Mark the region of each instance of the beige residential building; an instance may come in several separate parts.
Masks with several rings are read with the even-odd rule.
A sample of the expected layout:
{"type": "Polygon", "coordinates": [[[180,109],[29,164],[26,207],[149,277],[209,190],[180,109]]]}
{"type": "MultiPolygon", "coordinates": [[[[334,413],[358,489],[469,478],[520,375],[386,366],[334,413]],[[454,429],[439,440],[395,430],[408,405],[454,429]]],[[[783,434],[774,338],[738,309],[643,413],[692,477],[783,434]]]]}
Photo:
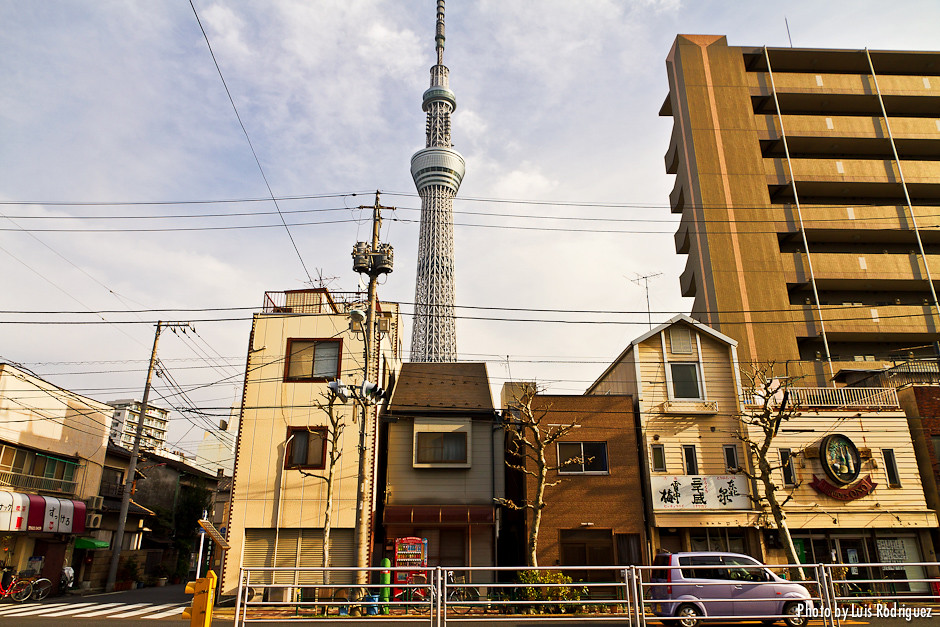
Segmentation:
{"type": "Polygon", "coordinates": [[[659,114],[674,117],[674,126],[665,161],[667,171],[676,175],[670,206],[682,218],[675,236],[676,251],[689,257],[680,281],[683,296],[695,297],[691,315],[738,341],[741,364],[790,361],[790,374],[806,373],[815,378],[806,385],[823,385],[834,374],[863,360],[879,367],[899,358],[934,356],[939,333],[937,291],[940,287],[940,102],[940,53],[729,46],[723,36],[679,35],[666,58],[670,92],[659,114]]]}
{"type": "Polygon", "coordinates": [[[739,395],[740,385],[737,368],[736,342],[688,316],[679,315],[634,340],[586,391],[590,395],[627,394],[632,396],[639,416],[641,461],[646,497],[650,556],[659,550],[729,550],[743,552],[757,545],[754,528],[759,512],[750,501],[751,487],[743,476],[734,474],[728,469],[743,464],[746,456],[742,444],[734,435],[740,430],[739,395]]]}
{"type": "Polygon", "coordinates": [[[61,388],[12,365],[0,363],[0,560],[17,571],[34,567],[57,584],[63,565],[70,565],[76,541],[92,531],[100,517],[96,512],[100,507],[96,502],[106,455],[112,408],[105,404],[61,388]]]}
{"type": "MultiPolygon", "coordinates": [[[[327,383],[338,378],[351,387],[362,383],[364,376],[364,342],[361,326],[351,324],[349,310],[366,308],[361,294],[332,294],[323,288],[265,294],[265,308],[253,317],[238,434],[228,540],[231,545],[223,571],[222,594],[234,594],[240,566],[322,566],[322,557],[328,451],[327,383]]],[[[336,402],[335,410],[346,425],[340,439],[341,456],[335,474],[331,523],[330,566],[356,566],[355,538],[357,495],[360,481],[366,482],[368,530],[374,532],[375,474],[376,463],[374,405],[364,422],[361,408],[351,397],[347,403],[336,402]],[[366,477],[359,477],[359,426],[366,428],[365,445],[367,450],[366,477]]],[[[397,304],[379,303],[378,382],[386,388],[400,363],[400,322],[397,304]]],[[[320,582],[319,576],[309,573],[301,576],[283,575],[274,580],[287,588],[320,582]]]]}
{"type": "MultiPolygon", "coordinates": [[[[741,419],[759,408],[762,401],[739,377],[735,341],[682,314],[636,339],[588,390],[589,394],[632,393],[638,405],[649,490],[647,497],[652,541],[655,549],[741,551],[774,564],[788,562],[766,503],[754,501],[764,496],[763,488],[751,479],[757,461],[745,449],[743,439],[761,443],[760,433],[741,419]]],[[[812,563],[936,562],[930,530],[938,525],[936,514],[926,502],[908,422],[893,388],[846,388],[788,386],[787,404],[795,411],[773,440],[768,455],[780,501],[789,498],[785,505],[786,519],[802,562],[812,563]]],[[[876,572],[849,566],[849,579],[916,579],[939,574],[919,567],[883,567],[876,572]]],[[[926,592],[926,584],[910,583],[898,591],[926,592]]]]}

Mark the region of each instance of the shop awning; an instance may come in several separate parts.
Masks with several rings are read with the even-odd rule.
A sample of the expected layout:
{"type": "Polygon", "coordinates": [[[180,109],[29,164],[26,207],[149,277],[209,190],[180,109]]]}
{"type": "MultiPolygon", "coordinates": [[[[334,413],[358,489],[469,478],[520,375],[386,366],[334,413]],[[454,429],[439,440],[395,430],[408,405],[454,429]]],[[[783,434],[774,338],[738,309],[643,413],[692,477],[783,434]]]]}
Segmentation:
{"type": "Polygon", "coordinates": [[[386,505],[383,520],[385,524],[422,524],[445,525],[491,525],[495,523],[495,509],[489,506],[445,505],[439,506],[411,505],[386,505]]]}
{"type": "Polygon", "coordinates": [[[85,532],[86,505],[83,501],[5,491],[0,491],[0,531],[34,531],[52,533],[81,533],[85,532]]]}
{"type": "Polygon", "coordinates": [[[74,548],[77,549],[106,549],[110,546],[109,542],[90,538],[76,538],[74,548]]]}

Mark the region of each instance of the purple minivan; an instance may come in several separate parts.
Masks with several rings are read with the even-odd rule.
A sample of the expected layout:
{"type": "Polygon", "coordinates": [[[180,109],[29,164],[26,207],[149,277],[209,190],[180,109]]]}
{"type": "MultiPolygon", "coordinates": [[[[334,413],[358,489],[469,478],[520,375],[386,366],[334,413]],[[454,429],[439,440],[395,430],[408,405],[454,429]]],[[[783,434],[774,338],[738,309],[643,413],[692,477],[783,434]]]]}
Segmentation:
{"type": "Polygon", "coordinates": [[[811,595],[804,586],[780,578],[758,561],[746,555],[717,552],[680,552],[676,553],[661,553],[655,556],[650,578],[649,596],[654,614],[659,617],[676,619],[681,627],[696,627],[703,616],[728,620],[760,620],[768,625],[782,619],[791,627],[804,627],[812,605],[811,595]]]}

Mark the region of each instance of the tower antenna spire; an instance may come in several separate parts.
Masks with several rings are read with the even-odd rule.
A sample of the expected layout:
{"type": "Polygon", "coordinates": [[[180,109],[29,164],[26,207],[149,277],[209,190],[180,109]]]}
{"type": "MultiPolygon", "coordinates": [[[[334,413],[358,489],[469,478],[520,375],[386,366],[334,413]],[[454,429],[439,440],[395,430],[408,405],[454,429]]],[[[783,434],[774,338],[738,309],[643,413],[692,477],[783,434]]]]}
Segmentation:
{"type": "Polygon", "coordinates": [[[445,40],[444,19],[444,0],[437,0],[435,43],[437,62],[430,70],[430,87],[423,93],[422,108],[427,113],[426,134],[426,147],[415,154],[411,161],[411,173],[422,202],[416,281],[415,308],[410,360],[416,362],[453,362],[457,360],[456,331],[454,310],[455,292],[454,267],[453,202],[465,172],[465,162],[462,156],[452,148],[450,117],[456,106],[455,94],[449,89],[449,69],[442,64],[445,40]]]}

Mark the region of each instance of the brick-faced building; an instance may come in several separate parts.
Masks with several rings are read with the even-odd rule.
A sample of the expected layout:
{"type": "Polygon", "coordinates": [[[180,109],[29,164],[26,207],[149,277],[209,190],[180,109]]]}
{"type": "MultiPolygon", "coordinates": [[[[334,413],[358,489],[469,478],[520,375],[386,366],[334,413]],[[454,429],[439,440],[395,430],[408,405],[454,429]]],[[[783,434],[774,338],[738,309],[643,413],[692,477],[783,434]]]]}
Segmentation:
{"type": "MultiPolygon", "coordinates": [[[[533,416],[542,418],[542,426],[577,425],[546,451],[549,467],[558,466],[558,460],[580,458],[584,461],[549,473],[547,481],[560,483],[547,488],[541,522],[537,554],[539,566],[627,565],[647,563],[645,527],[634,410],[632,398],[624,395],[595,396],[549,395],[537,394],[532,401],[533,416]]],[[[526,477],[524,490],[530,497],[535,488],[535,478],[526,477]]],[[[504,389],[504,405],[512,406],[512,396],[504,389]]],[[[589,578],[591,573],[584,573],[582,578],[589,578]]]]}

